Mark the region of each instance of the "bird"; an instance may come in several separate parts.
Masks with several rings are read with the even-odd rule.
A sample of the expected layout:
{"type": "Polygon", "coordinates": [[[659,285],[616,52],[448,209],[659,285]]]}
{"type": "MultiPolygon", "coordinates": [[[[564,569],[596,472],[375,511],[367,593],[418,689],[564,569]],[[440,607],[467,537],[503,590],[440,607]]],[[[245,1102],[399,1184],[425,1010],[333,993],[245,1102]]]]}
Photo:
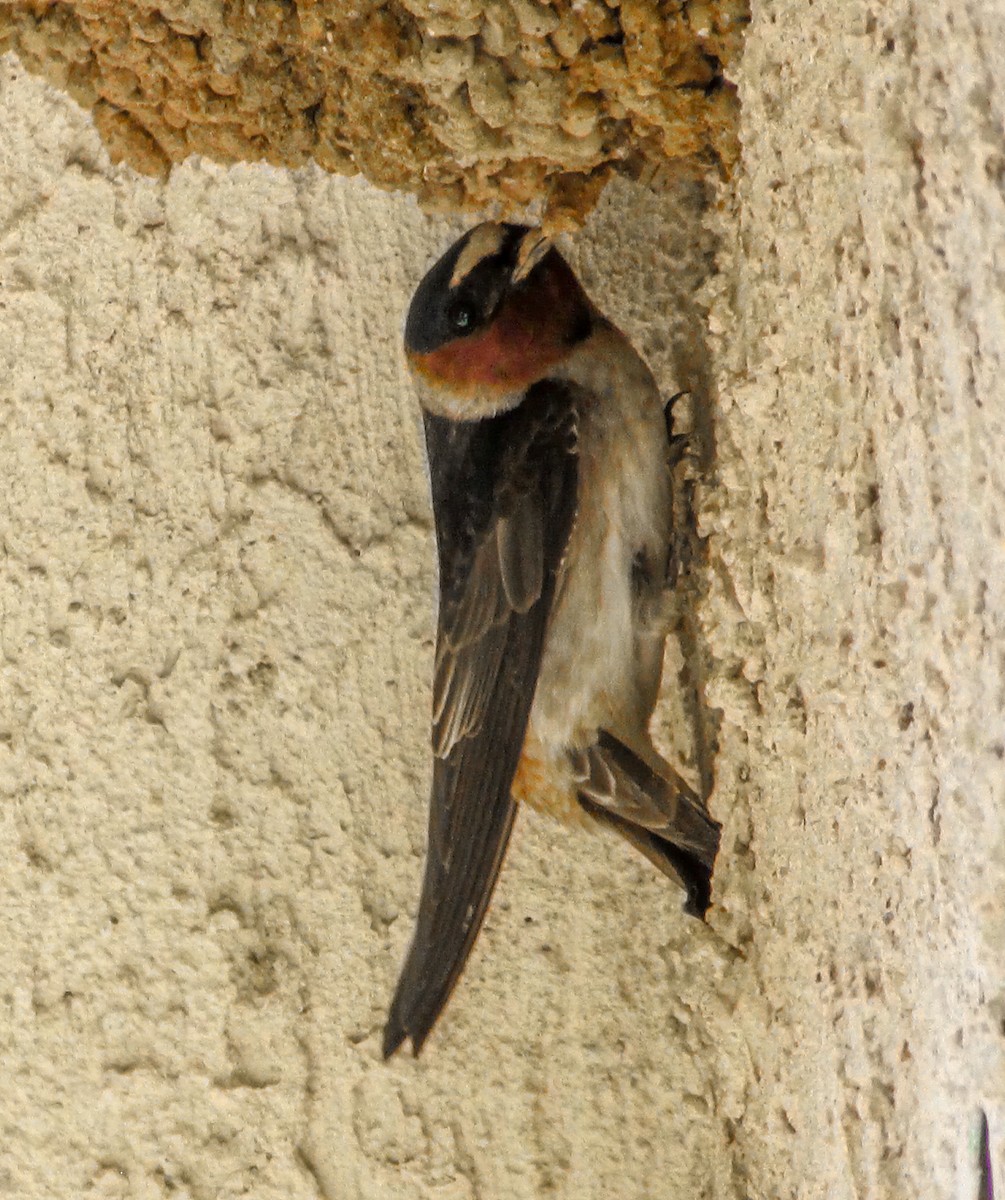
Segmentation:
{"type": "Polygon", "coordinates": [[[673,526],[668,416],[654,376],[626,337],[594,304],[551,239],[538,227],[490,220],[468,231],[431,267],[413,294],[404,325],[404,348],[422,413],[435,532],[439,595],[432,691],[432,779],[425,867],[414,933],[383,1029],[383,1056],[389,1058],[407,1038],[417,1056],[459,979],[485,916],[521,803],[571,823],[612,828],[686,891],[685,912],[704,917],[721,830],[702,799],[656,751],[648,731],[662,673],[673,526]]]}

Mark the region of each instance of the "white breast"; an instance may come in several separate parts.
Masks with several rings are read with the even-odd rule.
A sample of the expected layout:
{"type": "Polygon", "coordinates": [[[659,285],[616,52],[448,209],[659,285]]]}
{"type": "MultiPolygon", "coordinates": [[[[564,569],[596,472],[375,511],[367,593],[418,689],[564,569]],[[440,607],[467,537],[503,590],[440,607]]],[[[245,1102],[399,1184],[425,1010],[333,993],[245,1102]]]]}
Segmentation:
{"type": "Polygon", "coordinates": [[[568,747],[590,745],[601,725],[631,744],[644,737],[660,671],[664,630],[642,627],[657,606],[650,604],[648,618],[633,586],[633,562],[640,549],[661,574],[669,544],[671,509],[666,430],[661,397],[651,373],[620,332],[605,323],[566,364],[561,374],[588,393],[579,413],[579,461],[578,512],[558,586],[530,721],[530,734],[556,757],[568,747]]]}

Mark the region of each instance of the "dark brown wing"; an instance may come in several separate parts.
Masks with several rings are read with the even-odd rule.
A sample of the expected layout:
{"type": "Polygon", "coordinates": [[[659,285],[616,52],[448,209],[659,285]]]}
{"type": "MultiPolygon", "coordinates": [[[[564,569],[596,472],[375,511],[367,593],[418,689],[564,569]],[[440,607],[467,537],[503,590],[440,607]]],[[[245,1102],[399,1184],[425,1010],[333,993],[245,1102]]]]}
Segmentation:
{"type": "Polygon", "coordinates": [[[446,1002],[473,945],[497,879],[516,812],[510,792],[533,699],[556,578],[573,522],[577,481],[574,403],[568,387],[549,381],[535,385],[516,409],[486,420],[461,423],[426,415],[425,425],[439,561],[440,595],[433,709],[434,764],[427,855],[416,931],[398,984],[384,1033],[383,1052],[389,1057],[408,1036],[417,1054],[446,1002]]]}
{"type": "Polygon", "coordinates": [[[980,1118],[979,1149],[979,1169],[978,1200],[994,1200],[994,1185],[990,1146],[989,1122],[986,1113],[981,1109],[980,1118]]]}

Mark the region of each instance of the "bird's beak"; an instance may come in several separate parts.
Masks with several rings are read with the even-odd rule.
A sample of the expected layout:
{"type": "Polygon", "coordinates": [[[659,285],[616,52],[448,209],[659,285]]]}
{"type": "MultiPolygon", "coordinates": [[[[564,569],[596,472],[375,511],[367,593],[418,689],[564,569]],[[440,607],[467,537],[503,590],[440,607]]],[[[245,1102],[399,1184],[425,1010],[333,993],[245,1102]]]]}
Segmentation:
{"type": "Polygon", "coordinates": [[[517,284],[524,280],[552,248],[552,239],[548,237],[539,229],[531,229],[523,237],[517,249],[514,267],[511,274],[511,284],[517,284]]]}

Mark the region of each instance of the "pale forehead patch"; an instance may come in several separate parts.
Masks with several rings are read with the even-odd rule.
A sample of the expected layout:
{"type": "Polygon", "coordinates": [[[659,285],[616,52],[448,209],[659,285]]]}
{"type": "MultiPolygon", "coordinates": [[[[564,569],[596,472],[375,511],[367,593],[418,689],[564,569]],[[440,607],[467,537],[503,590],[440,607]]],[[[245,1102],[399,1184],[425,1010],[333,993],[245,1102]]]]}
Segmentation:
{"type": "Polygon", "coordinates": [[[473,230],[457,260],[450,281],[450,288],[456,287],[483,260],[499,252],[504,242],[505,232],[501,225],[494,223],[484,223],[473,230]]]}

